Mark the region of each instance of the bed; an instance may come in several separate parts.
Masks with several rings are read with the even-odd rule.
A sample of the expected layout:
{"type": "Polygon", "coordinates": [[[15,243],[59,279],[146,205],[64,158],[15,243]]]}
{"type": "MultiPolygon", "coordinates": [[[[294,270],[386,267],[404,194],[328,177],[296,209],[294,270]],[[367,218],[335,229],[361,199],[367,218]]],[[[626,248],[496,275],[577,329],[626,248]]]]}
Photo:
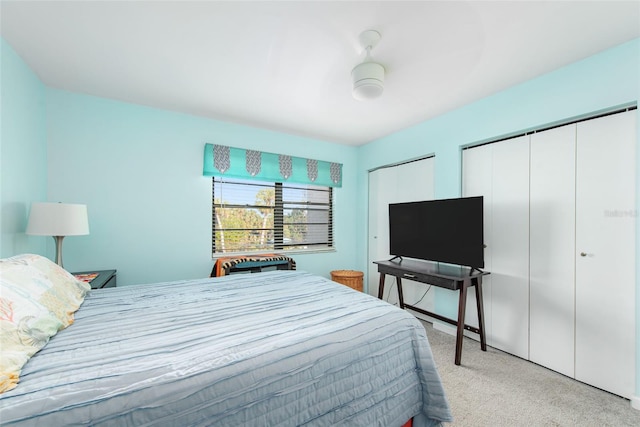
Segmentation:
{"type": "MultiPolygon", "coordinates": [[[[412,418],[414,427],[438,425],[453,420],[422,324],[411,315],[387,303],[324,278],[302,271],[274,271],[195,280],[179,281],[86,291],[77,311],[67,310],[73,318],[32,355],[20,370],[17,386],[0,394],[0,419],[3,426],[87,426],[246,426],[400,426],[412,418]]],[[[1,274],[3,298],[11,293],[10,273],[1,274]]]]}

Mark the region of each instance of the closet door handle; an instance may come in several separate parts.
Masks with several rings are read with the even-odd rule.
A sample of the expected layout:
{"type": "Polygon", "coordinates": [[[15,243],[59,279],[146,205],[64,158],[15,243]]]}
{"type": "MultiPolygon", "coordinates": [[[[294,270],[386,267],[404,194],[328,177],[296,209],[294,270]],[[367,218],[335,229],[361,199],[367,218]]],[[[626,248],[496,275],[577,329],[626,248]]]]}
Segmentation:
{"type": "Polygon", "coordinates": [[[582,257],[586,257],[587,255],[587,253],[583,252],[581,252],[580,255],[582,257]]]}

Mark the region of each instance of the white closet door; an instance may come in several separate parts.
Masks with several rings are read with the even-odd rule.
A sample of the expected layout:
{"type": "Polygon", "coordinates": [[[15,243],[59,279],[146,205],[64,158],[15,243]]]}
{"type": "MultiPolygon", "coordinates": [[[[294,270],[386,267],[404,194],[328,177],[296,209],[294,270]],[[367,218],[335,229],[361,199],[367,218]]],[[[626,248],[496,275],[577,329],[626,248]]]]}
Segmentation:
{"type": "MultiPolygon", "coordinates": [[[[462,193],[463,197],[483,196],[483,216],[484,224],[483,233],[485,248],[484,253],[485,271],[492,271],[491,252],[493,245],[491,240],[492,232],[492,161],[493,145],[489,144],[464,150],[462,154],[462,168],[463,172],[462,183],[462,193]]],[[[483,302],[485,317],[485,330],[488,345],[493,346],[492,337],[491,295],[492,287],[491,282],[492,276],[488,275],[483,278],[483,302]]],[[[469,292],[468,297],[465,318],[467,324],[478,327],[475,292],[469,292]]],[[[478,335],[465,330],[465,334],[479,340],[478,335]]]]}
{"type": "Polygon", "coordinates": [[[525,136],[493,144],[492,208],[491,245],[491,286],[492,346],[526,359],[529,355],[529,183],[529,136],[525,136]]]}
{"type": "Polygon", "coordinates": [[[392,203],[397,185],[397,170],[391,167],[378,169],[369,173],[369,220],[368,224],[369,232],[369,252],[368,275],[368,293],[375,296],[378,296],[379,279],[379,275],[377,271],[377,267],[373,262],[390,258],[389,245],[388,203],[392,203]]]}
{"type": "MultiPolygon", "coordinates": [[[[369,294],[378,296],[379,276],[376,265],[372,262],[390,258],[389,249],[388,204],[393,203],[427,200],[433,199],[434,189],[433,173],[434,169],[434,157],[428,158],[394,166],[377,169],[369,173],[369,259],[368,276],[369,294]]],[[[409,281],[403,281],[403,291],[406,302],[413,304],[424,294],[426,288],[423,284],[417,285],[409,281]]],[[[385,297],[389,295],[389,301],[393,303],[397,302],[397,293],[392,276],[387,278],[385,285],[385,297]]],[[[433,310],[433,292],[429,292],[418,306],[427,310],[433,310]]]]}
{"type": "Polygon", "coordinates": [[[434,182],[433,178],[434,170],[434,156],[426,159],[410,162],[393,167],[397,170],[398,178],[398,182],[395,199],[395,203],[429,200],[433,199],[434,191],[434,182]]]}
{"type": "MultiPolygon", "coordinates": [[[[403,164],[395,167],[397,169],[398,183],[394,200],[395,203],[417,201],[432,200],[434,196],[434,157],[403,164]]],[[[403,294],[405,302],[411,305],[415,305],[420,308],[430,311],[434,311],[434,301],[435,291],[424,284],[407,280],[403,280],[403,294]]],[[[413,313],[419,317],[423,316],[417,313],[413,313]]]]}
{"type": "Polygon", "coordinates": [[[574,275],[575,261],[575,157],[576,124],[572,124],[531,135],[530,148],[530,360],[568,376],[574,377],[574,307],[575,279],[574,275]]]}
{"type": "MultiPolygon", "coordinates": [[[[484,213],[485,269],[491,273],[484,281],[485,330],[487,334],[487,344],[524,358],[528,358],[529,296],[529,224],[528,220],[529,174],[529,138],[527,136],[469,149],[463,152],[463,196],[484,195],[484,213]]],[[[475,303],[475,296],[470,296],[466,314],[467,324],[477,325],[475,303]]]]}
{"type": "Polygon", "coordinates": [[[636,254],[635,250],[636,192],[636,110],[579,123],[577,127],[576,271],[576,379],[580,380],[628,398],[632,397],[635,387],[635,270],[636,254]]]}

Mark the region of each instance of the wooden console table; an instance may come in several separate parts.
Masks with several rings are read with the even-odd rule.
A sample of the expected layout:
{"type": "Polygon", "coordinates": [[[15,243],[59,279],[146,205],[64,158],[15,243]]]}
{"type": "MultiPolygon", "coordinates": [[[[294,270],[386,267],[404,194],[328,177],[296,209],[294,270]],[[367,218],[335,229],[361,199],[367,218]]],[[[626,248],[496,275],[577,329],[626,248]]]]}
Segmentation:
{"type": "Polygon", "coordinates": [[[407,308],[450,324],[457,326],[455,358],[455,364],[460,366],[464,328],[479,334],[482,351],[486,351],[486,344],[482,290],[482,276],[490,273],[477,270],[470,272],[468,268],[445,265],[424,261],[402,260],[400,261],[380,261],[374,262],[377,266],[380,277],[378,297],[383,300],[385,274],[395,276],[398,290],[400,308],[407,308]],[[409,304],[404,303],[402,288],[402,278],[459,292],[458,313],[457,321],[409,304]],[[465,324],[465,312],[468,287],[475,287],[479,328],[465,324]]]}

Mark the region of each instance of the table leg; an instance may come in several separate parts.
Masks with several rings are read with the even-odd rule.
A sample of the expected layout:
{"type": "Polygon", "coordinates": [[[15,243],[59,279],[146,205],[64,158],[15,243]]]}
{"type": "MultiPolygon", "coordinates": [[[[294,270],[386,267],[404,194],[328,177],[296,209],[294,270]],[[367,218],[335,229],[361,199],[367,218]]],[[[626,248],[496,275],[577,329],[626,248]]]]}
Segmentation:
{"type": "Polygon", "coordinates": [[[400,277],[396,277],[397,289],[398,287],[399,305],[401,309],[405,309],[403,294],[402,286],[402,282],[400,277]]]}
{"type": "Polygon", "coordinates": [[[379,285],[378,294],[378,298],[382,300],[383,298],[384,289],[385,277],[385,273],[380,273],[379,285]]]}
{"type": "Polygon", "coordinates": [[[466,303],[467,291],[470,281],[468,279],[464,279],[460,291],[458,312],[456,341],[455,362],[456,366],[461,364],[461,356],[464,332],[465,316],[466,303]]]}
{"type": "Polygon", "coordinates": [[[481,346],[482,351],[486,351],[486,340],[484,320],[483,300],[482,285],[482,277],[474,278],[475,282],[476,294],[477,311],[478,317],[479,331],[481,346]]]}

